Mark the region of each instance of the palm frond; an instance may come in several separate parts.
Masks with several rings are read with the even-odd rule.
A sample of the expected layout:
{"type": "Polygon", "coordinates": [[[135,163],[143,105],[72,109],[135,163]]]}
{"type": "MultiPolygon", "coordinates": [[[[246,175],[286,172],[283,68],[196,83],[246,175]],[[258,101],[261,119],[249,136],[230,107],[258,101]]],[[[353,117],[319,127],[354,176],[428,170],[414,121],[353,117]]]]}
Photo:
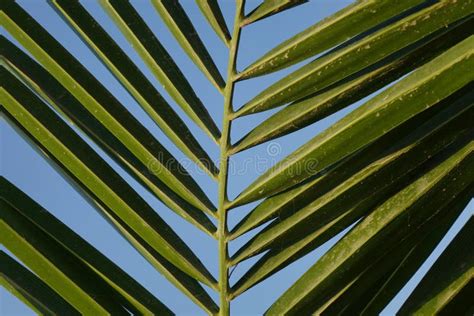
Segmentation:
{"type": "Polygon", "coordinates": [[[217,0],[195,0],[201,11],[215,32],[224,43],[228,46],[230,42],[230,36],[225,20],[223,16],[217,0]]]}
{"type": "Polygon", "coordinates": [[[193,61],[216,87],[221,92],[223,92],[225,83],[222,77],[207,50],[198,35],[194,27],[182,7],[178,1],[160,0],[153,0],[152,3],[160,15],[167,26],[173,34],[187,54],[193,61]]]}
{"type": "Polygon", "coordinates": [[[317,92],[344,78],[368,67],[397,51],[408,46],[425,37],[469,15],[474,9],[474,4],[462,2],[455,0],[445,0],[437,3],[387,26],[355,43],[316,60],[302,67],[263,91],[245,105],[237,112],[237,116],[263,111],[297,100],[317,92]]]}
{"type": "MultiPolygon", "coordinates": [[[[240,69],[241,38],[260,29],[248,25],[264,19],[269,23],[288,17],[289,29],[299,25],[299,10],[290,10],[307,0],[262,0],[250,13],[245,11],[245,0],[236,0],[233,24],[227,22],[228,2],[197,0],[194,9],[174,0],[152,0],[148,8],[127,0],[99,0],[105,21],[89,2],[50,0],[51,11],[85,43],[125,92],[136,101],[129,105],[107,87],[51,34],[55,34],[27,4],[6,0],[1,3],[0,20],[7,34],[0,36],[0,108],[3,118],[83,196],[166,280],[209,315],[230,316],[231,301],[252,291],[267,315],[372,315],[382,313],[400,293],[452,229],[461,229],[405,302],[400,302],[400,314],[472,314],[473,252],[469,243],[473,227],[472,215],[465,209],[472,199],[474,186],[474,72],[474,0],[359,0],[319,21],[307,21],[311,26],[285,38],[278,32],[265,32],[279,43],[240,69]],[[282,136],[292,141],[303,135],[310,137],[264,171],[232,200],[232,164],[235,155],[282,136]],[[169,223],[120,175],[123,170],[164,205],[217,242],[218,261],[217,268],[182,239],[172,218],[169,223]],[[321,250],[330,243],[334,246],[314,260],[277,300],[270,303],[257,294],[257,286],[317,249],[321,250]],[[228,57],[225,79],[216,65],[218,51],[197,31],[201,27],[193,15],[196,11],[207,20],[208,26],[226,45],[228,57]],[[215,107],[192,81],[193,71],[223,94],[221,130],[212,117],[215,107]],[[168,38],[154,33],[153,19],[161,19],[180,53],[196,65],[186,70],[168,47],[168,38]],[[140,106],[167,138],[163,143],[134,116],[132,106],[140,106]],[[234,142],[234,122],[249,124],[248,115],[274,110],[272,114],[261,113],[263,120],[234,142]],[[255,96],[241,99],[240,82],[275,73],[277,80],[262,78],[253,87],[255,96]],[[218,153],[203,148],[194,127],[185,123],[195,124],[218,145],[218,153]],[[208,174],[198,178],[183,167],[188,160],[208,174]],[[210,198],[207,183],[208,178],[217,181],[217,197],[210,198]],[[249,268],[233,281],[232,270],[245,261],[249,268]],[[121,42],[128,42],[141,60],[127,54],[121,42]],[[231,228],[229,217],[234,214],[243,218],[231,228]],[[236,239],[246,239],[235,251],[229,245],[236,239]],[[256,201],[246,215],[239,207],[256,201]],[[469,218],[464,226],[457,224],[466,212],[469,218]],[[111,20],[118,34],[111,34],[107,24],[111,20]],[[322,133],[314,132],[332,120],[322,133]],[[234,100],[250,100],[239,107],[234,100]],[[218,167],[210,158],[219,155],[218,167]]],[[[177,304],[167,306],[148,290],[4,177],[0,177],[0,240],[7,250],[0,252],[0,283],[38,314],[108,314],[165,315],[182,312],[177,304]]],[[[311,10],[325,4],[307,3],[311,10]]]]}
{"type": "Polygon", "coordinates": [[[202,148],[185,124],[144,75],[125,53],[99,24],[94,19],[79,2],[55,0],[52,4],[77,32],[98,56],[100,56],[104,63],[116,77],[171,140],[189,157],[214,177],[218,174],[218,170],[208,155],[202,148]]]}
{"type": "Polygon", "coordinates": [[[143,164],[154,167],[149,169],[175,192],[193,205],[212,214],[213,205],[194,181],[163,146],[135,119],[105,87],[101,84],[65,49],[16,3],[7,1],[1,16],[4,26],[23,46],[27,48],[46,69],[98,119],[106,128],[117,136],[120,140],[143,164]]]}
{"type": "Polygon", "coordinates": [[[75,309],[35,275],[3,251],[0,251],[0,284],[39,314],[57,314],[80,315],[75,309]]]}
{"type": "Polygon", "coordinates": [[[115,214],[133,231],[164,257],[185,272],[213,288],[215,280],[200,261],[187,246],[148,204],[101,158],[50,109],[18,80],[12,75],[3,70],[2,77],[7,78],[6,84],[1,91],[1,99],[2,107],[12,121],[30,137],[42,149],[74,179],[86,188],[87,192],[115,214]]]}
{"type": "Polygon", "coordinates": [[[265,314],[270,315],[280,315],[284,313],[300,313],[317,312],[319,308],[323,306],[332,295],[338,295],[339,291],[345,287],[345,280],[350,278],[366,265],[367,260],[374,260],[373,256],[366,255],[377,246],[379,255],[392,243],[397,241],[419,225],[442,210],[443,206],[453,200],[469,186],[474,168],[474,142],[471,141],[460,149],[455,149],[455,153],[438,161],[434,161],[432,169],[407,186],[398,193],[383,203],[359,223],[330,250],[275,302],[265,314]],[[338,278],[338,282],[330,281],[338,278]]]}
{"type": "Polygon", "coordinates": [[[369,68],[336,84],[325,92],[294,102],[273,115],[256,127],[234,145],[233,152],[238,152],[259,144],[288,134],[301,129],[330,115],[356,102],[404,76],[467,37],[470,29],[474,28],[474,19],[470,17],[429,36],[400,51],[395,53],[369,68]]]}
{"type": "Polygon", "coordinates": [[[424,65],[402,80],[349,114],[326,131],[315,137],[261,176],[232,202],[236,205],[251,202],[281,191],[297,184],[341,159],[364,147],[400,124],[435,105],[438,101],[449,96],[466,85],[474,79],[474,75],[466,75],[464,70],[474,67],[474,61],[473,54],[474,36],[471,36],[424,65]],[[317,168],[307,168],[310,162],[317,164],[317,168]]]}
{"type": "Polygon", "coordinates": [[[132,175],[172,210],[195,225],[208,234],[213,235],[216,229],[214,224],[205,216],[203,212],[187,202],[175,193],[150,170],[152,166],[144,164],[134,155],[108,130],[89,112],[83,108],[82,104],[71,94],[52,76],[25,53],[3,37],[0,37],[1,50],[1,57],[5,67],[14,75],[18,77],[59,112],[64,113],[64,117],[69,118],[72,123],[77,125],[83,131],[132,175]]]}
{"type": "MultiPolygon", "coordinates": [[[[29,272],[29,282],[34,286],[44,288],[44,293],[33,292],[46,304],[45,308],[71,308],[70,304],[81,313],[94,312],[109,312],[121,314],[126,314],[127,310],[143,313],[157,313],[169,315],[173,314],[168,308],[111,261],[39,205],[2,177],[0,180],[2,187],[1,197],[2,243],[30,268],[38,277],[29,272]],[[54,296],[51,292],[60,294],[59,298],[54,296]]],[[[18,273],[26,274],[17,266],[17,278],[21,284],[21,278],[18,273]]]]}
{"type": "Polygon", "coordinates": [[[125,0],[100,0],[101,5],[117,25],[130,43],[150,69],[154,75],[161,83],[170,95],[176,102],[198,126],[206,132],[217,143],[220,137],[220,132],[204,106],[175,62],[137,12],[129,2],[125,0]]]}
{"type": "Polygon", "coordinates": [[[470,293],[472,294],[474,273],[474,255],[471,248],[471,242],[474,231],[474,220],[472,216],[427,273],[401,308],[400,313],[407,313],[432,314],[442,313],[468,314],[473,311],[472,305],[469,301],[470,293]],[[443,280],[438,279],[441,272],[443,276],[443,280]]]}
{"type": "Polygon", "coordinates": [[[431,218],[407,238],[400,242],[390,251],[390,255],[383,257],[372,264],[362,273],[358,276],[354,283],[326,308],[322,313],[337,313],[341,312],[354,313],[359,313],[364,315],[379,314],[402,288],[418,269],[431,253],[472,198],[472,187],[466,190],[460,197],[446,206],[435,216],[431,218]]]}
{"type": "Polygon", "coordinates": [[[424,0],[413,0],[394,3],[391,1],[358,1],[337,12],[333,15],[317,23],[287,40],[270,51],[246,68],[239,76],[240,79],[245,79],[273,72],[290,66],[324,51],[341,43],[351,38],[351,37],[367,31],[381,23],[417,5],[421,4],[424,0]]]}
{"type": "Polygon", "coordinates": [[[261,4],[244,19],[241,23],[244,25],[250,24],[283,11],[294,7],[303,4],[309,0],[263,0],[261,4]]]}
{"type": "MultiPolygon", "coordinates": [[[[469,93],[456,101],[409,135],[387,150],[383,157],[370,164],[344,181],[336,180],[340,184],[328,192],[318,197],[313,188],[311,197],[314,199],[302,209],[293,208],[283,213],[281,207],[278,211],[278,220],[269,225],[254,238],[236,252],[231,262],[234,264],[252,255],[258,254],[265,250],[270,248],[274,250],[269,257],[279,254],[286,260],[294,253],[299,251],[305,247],[317,237],[333,227],[347,227],[351,222],[341,225],[341,215],[344,219],[351,218],[353,223],[367,208],[366,204],[374,203],[389,192],[418,173],[422,165],[441,151],[458,141],[469,138],[474,132],[468,121],[474,117],[474,94],[469,93]],[[294,241],[307,240],[295,248],[294,241]],[[391,175],[391,179],[389,183],[382,181],[391,175]],[[293,247],[292,251],[288,251],[288,247],[293,247]],[[354,215],[346,214],[353,211],[354,215]]],[[[263,215],[251,213],[240,227],[248,223],[256,223],[249,227],[260,225],[263,221],[263,215]]],[[[317,188],[321,191],[328,187],[329,179],[334,177],[336,170],[325,177],[326,183],[318,178],[317,188]]],[[[342,173],[356,166],[350,159],[344,166],[342,173]]],[[[271,264],[265,264],[263,268],[272,270],[271,264]]],[[[267,220],[275,214],[264,214],[267,220]]],[[[447,106],[445,103],[439,106],[447,106]]]]}

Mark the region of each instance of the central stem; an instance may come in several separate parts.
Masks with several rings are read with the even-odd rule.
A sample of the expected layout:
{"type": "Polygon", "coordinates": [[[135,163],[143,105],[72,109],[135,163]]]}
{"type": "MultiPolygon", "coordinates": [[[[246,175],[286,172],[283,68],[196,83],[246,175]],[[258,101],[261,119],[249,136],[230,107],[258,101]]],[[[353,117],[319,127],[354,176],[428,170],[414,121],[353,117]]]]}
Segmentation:
{"type": "Polygon", "coordinates": [[[220,308],[219,315],[224,316],[229,315],[230,309],[229,281],[228,248],[227,207],[228,201],[227,197],[228,167],[230,143],[231,115],[233,111],[233,98],[236,73],[236,64],[241,28],[240,24],[243,17],[244,0],[236,0],[236,10],[234,22],[232,38],[229,47],[230,47],[226,85],[224,91],[224,108],[222,130],[222,135],[220,141],[220,171],[218,179],[219,192],[218,211],[218,218],[219,222],[217,232],[219,252],[219,279],[220,301],[220,308]]]}

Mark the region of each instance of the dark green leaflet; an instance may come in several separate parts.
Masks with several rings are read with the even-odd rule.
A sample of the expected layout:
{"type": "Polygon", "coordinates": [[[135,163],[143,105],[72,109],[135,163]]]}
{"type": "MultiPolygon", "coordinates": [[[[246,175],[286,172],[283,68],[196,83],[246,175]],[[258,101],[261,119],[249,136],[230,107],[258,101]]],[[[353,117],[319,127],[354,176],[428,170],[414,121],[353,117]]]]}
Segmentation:
{"type": "Polygon", "coordinates": [[[196,0],[196,4],[197,3],[201,11],[206,18],[209,23],[221,40],[228,46],[230,42],[230,35],[224,18],[218,4],[217,0],[196,0]]]}
{"type": "Polygon", "coordinates": [[[125,0],[100,0],[101,5],[114,21],[131,44],[147,65],[158,80],[162,83],[164,87],[170,95],[195,123],[209,135],[216,143],[220,137],[220,132],[204,106],[186,79],[181,71],[153,33],[130,3],[125,0]]]}
{"type": "Polygon", "coordinates": [[[273,72],[290,66],[300,61],[320,53],[357,35],[402,12],[423,2],[423,0],[393,1],[389,0],[359,0],[308,28],[275,47],[245,69],[239,76],[240,79],[245,79],[273,72]]]}
{"type": "Polygon", "coordinates": [[[325,92],[291,104],[273,115],[260,124],[235,144],[232,151],[238,152],[267,141],[283,136],[307,126],[328,116],[354,103],[396,80],[425,63],[455,44],[469,36],[470,32],[474,27],[474,19],[472,16],[446,29],[441,30],[386,58],[372,67],[347,79],[325,92]]]}
{"type": "Polygon", "coordinates": [[[474,219],[472,214],[468,221],[426,274],[400,309],[400,313],[405,314],[426,315],[424,314],[435,314],[467,315],[473,312],[472,299],[472,294],[474,275],[474,254],[472,251],[472,237],[474,233],[474,219]],[[438,279],[441,273],[444,277],[443,280],[438,279]]]}
{"type": "MultiPolygon", "coordinates": [[[[47,211],[8,181],[2,177],[0,181],[1,187],[1,200],[9,206],[6,207],[15,209],[14,217],[21,217],[30,222],[26,227],[31,227],[26,231],[18,231],[29,239],[36,235],[44,235],[45,244],[53,244],[52,248],[64,253],[64,257],[69,258],[69,264],[76,265],[88,271],[92,271],[95,276],[92,280],[98,284],[107,283],[117,301],[128,309],[145,314],[155,313],[172,314],[170,310],[144,288],[110,260],[47,211]]],[[[43,244],[37,250],[41,252],[43,244]]]]}
{"type": "Polygon", "coordinates": [[[75,309],[34,274],[4,252],[0,249],[0,284],[26,304],[31,307],[33,311],[39,314],[48,315],[60,314],[65,315],[81,315],[75,309]]]}
{"type": "Polygon", "coordinates": [[[442,0],[426,8],[388,26],[346,47],[316,60],[304,66],[267,88],[237,111],[236,116],[240,116],[266,110],[295,101],[322,90],[335,83],[353,74],[370,66],[397,51],[447,26],[454,22],[474,13],[474,0],[468,0],[460,1],[456,0],[442,0]]]}
{"type": "MultiPolygon", "coordinates": [[[[236,283],[234,291],[238,294],[290,264],[334,236],[368,211],[391,192],[418,173],[422,165],[432,157],[453,143],[474,136],[474,130],[468,123],[470,119],[474,119],[474,94],[470,93],[470,105],[466,105],[466,98],[459,100],[448,109],[440,113],[388,150],[388,154],[351,177],[336,188],[301,209],[294,209],[292,215],[282,216],[259,233],[235,254],[234,264],[241,258],[259,253],[267,249],[271,249],[236,283]],[[389,183],[384,181],[389,175],[393,175],[394,170],[399,172],[396,176],[392,176],[389,183]],[[352,179],[356,179],[356,185],[351,188],[352,179]],[[269,235],[271,240],[266,239],[269,235]]],[[[325,186],[323,182],[318,186],[325,186]]],[[[352,164],[349,159],[348,165],[352,164]]]]}
{"type": "Polygon", "coordinates": [[[260,20],[271,16],[280,12],[308,2],[308,0],[263,0],[263,2],[242,21],[242,25],[246,25],[260,20]]]}
{"type": "MultiPolygon", "coordinates": [[[[126,285],[125,289],[129,288],[131,296],[144,301],[143,304],[149,307],[155,315],[159,309],[159,303],[145,291],[132,279],[126,276],[116,267],[92,247],[82,241],[77,239],[75,234],[31,200],[21,198],[26,196],[18,190],[13,188],[7,181],[1,179],[2,187],[1,196],[8,201],[21,202],[22,208],[18,210],[42,227],[44,231],[50,235],[54,232],[58,232],[54,238],[77,255],[82,256],[82,259],[88,262],[104,275],[108,275],[113,280],[126,285]]],[[[210,314],[215,313],[218,309],[207,293],[196,280],[190,277],[178,269],[158,253],[137,235],[132,233],[132,230],[121,230],[128,226],[112,213],[109,209],[106,214],[109,218],[128,239],[143,255],[156,268],[172,283],[187,295],[197,304],[210,314]]],[[[141,308],[139,308],[144,314],[148,314],[141,308]]],[[[100,202],[96,201],[96,205],[100,205],[100,202]]]]}
{"type": "Polygon", "coordinates": [[[101,60],[163,131],[173,142],[181,150],[204,170],[214,177],[218,174],[218,170],[209,157],[199,144],[185,124],[133,62],[101,26],[95,20],[78,1],[49,0],[51,4],[70,26],[74,28],[86,44],[99,56],[101,60]]]}
{"type": "MultiPolygon", "coordinates": [[[[261,203],[238,223],[232,230],[230,238],[234,239],[254,228],[264,223],[277,217],[284,218],[296,211],[306,206],[310,203],[349,178],[370,164],[382,158],[391,153],[391,148],[407,136],[412,131],[416,130],[421,126],[427,125],[429,128],[432,117],[445,107],[453,102],[458,103],[460,107],[472,103],[473,93],[469,91],[472,89],[472,84],[470,84],[434,107],[430,110],[422,113],[407,121],[397,128],[377,140],[365,148],[344,159],[321,174],[317,174],[301,184],[295,187],[274,196],[268,198],[261,203]]],[[[435,123],[435,127],[438,125],[444,125],[441,123],[435,123]]]]}
{"type": "Polygon", "coordinates": [[[192,60],[222,94],[225,84],[225,83],[219,71],[200,38],[186,13],[178,1],[170,0],[152,0],[152,3],[178,42],[192,60]]]}
{"type": "Polygon", "coordinates": [[[345,291],[330,304],[321,314],[326,315],[333,315],[341,313],[363,315],[371,315],[380,314],[387,305],[426,260],[470,201],[472,197],[473,191],[471,186],[456,199],[450,203],[434,216],[429,219],[386,253],[382,255],[380,259],[369,265],[345,291]]]}
{"type": "Polygon", "coordinates": [[[149,166],[151,171],[179,195],[193,205],[212,215],[214,206],[192,178],[177,161],[152,135],[143,125],[139,123],[115,97],[101,84],[57,41],[39,24],[33,19],[18,4],[7,0],[3,10],[0,14],[0,19],[5,27],[43,66],[52,75],[76,98],[112,133],[140,160],[142,164],[149,166]]]}
{"type": "Polygon", "coordinates": [[[0,51],[2,60],[12,73],[21,77],[34,90],[45,99],[66,117],[79,127],[118,163],[170,208],[208,234],[213,235],[216,230],[215,226],[203,212],[187,202],[170,189],[143,164],[108,130],[89,112],[85,109],[79,101],[72,95],[52,76],[26,54],[0,35],[0,51]]]}
{"type": "MultiPolygon", "coordinates": [[[[268,248],[283,249],[295,240],[299,240],[306,237],[314,232],[315,224],[323,225],[329,222],[346,210],[362,202],[364,198],[383,190],[388,186],[393,185],[398,182],[433,156],[460,138],[474,136],[474,128],[470,127],[469,121],[474,119],[474,93],[470,93],[460,98],[437,106],[448,108],[443,111],[401,140],[394,146],[388,150],[387,154],[356,173],[352,174],[346,181],[339,181],[339,185],[327,193],[317,198],[303,208],[295,210],[291,215],[282,216],[264,229],[240,249],[236,253],[231,260],[234,264],[248,257],[259,253],[268,248]],[[386,181],[387,177],[391,177],[391,182],[386,181]]],[[[292,253],[288,251],[282,255],[286,255],[292,253]]]]}
{"type": "Polygon", "coordinates": [[[367,261],[371,261],[370,256],[364,256],[376,247],[386,247],[390,245],[390,241],[398,241],[407,231],[423,223],[426,219],[442,210],[444,206],[457,197],[471,184],[471,180],[474,175],[474,142],[470,141],[460,149],[454,147],[452,152],[445,152],[445,156],[433,162],[431,168],[423,175],[375,209],[372,213],[360,222],[314,265],[288,290],[270,307],[266,314],[273,315],[304,313],[313,313],[325,305],[329,293],[336,293],[346,286],[342,281],[350,277],[359,269],[367,266],[367,261]],[[334,282],[334,278],[338,278],[339,282],[334,282]]]}
{"type": "Polygon", "coordinates": [[[91,271],[78,261],[71,263],[63,249],[45,234],[35,229],[34,225],[18,213],[6,203],[1,200],[1,215],[0,228],[2,232],[0,240],[4,246],[8,249],[46,283],[62,296],[72,306],[83,314],[108,315],[106,314],[127,315],[127,311],[118,301],[117,295],[91,271]]]}
{"type": "Polygon", "coordinates": [[[234,200],[234,205],[244,204],[280,192],[301,182],[368,145],[391,130],[409,119],[433,106],[439,101],[456,92],[474,79],[474,73],[464,71],[474,67],[474,36],[470,36],[428,63],[419,68],[408,76],[364,104],[298,149],[261,176],[234,200]],[[317,162],[317,168],[304,168],[310,162],[317,162]],[[301,170],[301,172],[290,172],[294,170],[301,170]]]}
{"type": "Polygon", "coordinates": [[[2,76],[8,79],[1,91],[2,108],[14,123],[25,131],[34,142],[41,148],[74,179],[83,185],[94,198],[98,200],[129,226],[130,229],[140,236],[160,254],[179,268],[195,278],[212,287],[216,281],[200,261],[179,237],[141,197],[76,134],[50,109],[14,77],[7,72],[1,67],[2,76]]]}

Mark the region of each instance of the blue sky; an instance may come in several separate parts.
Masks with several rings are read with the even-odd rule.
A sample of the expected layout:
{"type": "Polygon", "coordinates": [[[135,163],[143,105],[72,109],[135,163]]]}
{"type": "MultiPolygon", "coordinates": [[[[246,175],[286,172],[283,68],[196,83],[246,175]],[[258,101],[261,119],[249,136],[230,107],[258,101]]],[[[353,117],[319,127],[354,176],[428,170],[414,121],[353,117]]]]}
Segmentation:
{"type": "MultiPolygon", "coordinates": [[[[0,165],[1,173],[129,273],[179,315],[198,315],[202,312],[182,294],[170,284],[129,245],[64,178],[2,118],[0,124],[0,165]]],[[[177,158],[184,161],[185,157],[163,134],[133,99],[89,49],[61,19],[45,0],[18,0],[20,4],[85,65],[177,158]]],[[[308,3],[249,26],[244,29],[240,46],[238,65],[239,71],[277,44],[350,3],[350,0],[313,0],[308,3]]],[[[271,145],[278,148],[278,152],[269,154],[269,144],[264,144],[236,155],[231,159],[230,198],[234,197],[258,176],[257,160],[269,167],[293,151],[363,102],[363,100],[355,105],[282,139],[275,140],[271,145]]],[[[221,122],[223,103],[222,97],[189,59],[164,25],[148,0],[134,0],[132,3],[176,61],[219,126],[221,122]]],[[[332,240],[283,271],[238,297],[232,304],[232,310],[234,315],[260,315],[278,297],[336,241],[332,240]]],[[[100,154],[127,179],[148,202],[180,235],[192,248],[213,273],[217,275],[217,243],[169,210],[137,183],[99,150],[100,154]]],[[[87,0],[82,3],[129,55],[189,126],[193,134],[216,161],[219,153],[217,148],[197,126],[192,123],[168,96],[135,52],[95,0],[87,0]]],[[[192,0],[181,0],[183,5],[223,75],[227,64],[227,49],[213,32],[192,0]]],[[[474,211],[474,205],[472,201],[442,242],[405,288],[383,312],[388,315],[393,314],[410,291],[461,226],[474,211]]],[[[301,65],[297,65],[281,72],[238,84],[235,99],[235,108],[239,107],[264,88],[301,65]]],[[[2,288],[0,292],[0,315],[30,315],[30,311],[20,302],[2,288]]],[[[237,120],[233,125],[232,138],[234,143],[275,110],[237,120]]],[[[191,164],[188,169],[209,196],[215,200],[217,184],[191,164]]],[[[251,204],[230,212],[230,226],[238,222],[255,204],[251,204]]],[[[234,2],[230,0],[220,1],[227,22],[233,20],[234,2]]],[[[256,260],[252,259],[240,264],[231,276],[234,282],[256,260]]],[[[231,252],[241,246],[250,237],[244,236],[231,244],[231,252]]],[[[260,0],[248,0],[247,13],[258,4],[260,0]]],[[[9,36],[2,27],[2,34],[9,36]]]]}

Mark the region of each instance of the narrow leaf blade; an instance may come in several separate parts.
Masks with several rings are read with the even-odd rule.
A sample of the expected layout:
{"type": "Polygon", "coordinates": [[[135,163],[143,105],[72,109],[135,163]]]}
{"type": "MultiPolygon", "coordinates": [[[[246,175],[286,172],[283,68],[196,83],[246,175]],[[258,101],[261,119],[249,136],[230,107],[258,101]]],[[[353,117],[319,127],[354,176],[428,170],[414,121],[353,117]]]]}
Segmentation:
{"type": "Polygon", "coordinates": [[[230,42],[231,37],[224,18],[218,4],[217,0],[196,0],[196,4],[197,3],[201,11],[215,32],[224,43],[228,46],[230,42]]]}
{"type": "Polygon", "coordinates": [[[164,275],[166,279],[186,295],[197,305],[209,314],[213,315],[218,313],[219,308],[209,295],[202,287],[200,283],[195,279],[182,271],[161,255],[130,229],[116,215],[111,212],[106,213],[106,214],[111,222],[115,224],[118,229],[125,235],[130,243],[159,271],[164,275]]]}
{"type": "Polygon", "coordinates": [[[202,210],[212,214],[214,207],[199,186],[178,162],[153,136],[144,126],[140,124],[116,98],[85,69],[75,58],[20,6],[12,1],[7,1],[4,5],[4,10],[0,12],[0,19],[5,27],[58,81],[86,107],[88,111],[92,114],[111,132],[144,164],[150,167],[151,171],[181,197],[202,210]]]}
{"type": "MultiPolygon", "coordinates": [[[[356,152],[332,166],[320,174],[316,174],[306,181],[290,189],[266,199],[239,222],[231,232],[230,238],[234,239],[252,229],[264,223],[277,217],[285,218],[319,198],[371,164],[394,152],[392,150],[398,150],[400,145],[408,139],[421,135],[417,130],[421,131],[426,127],[433,126],[431,122],[435,115],[439,117],[439,113],[446,106],[445,117],[452,117],[460,107],[469,107],[472,103],[473,94],[470,90],[473,85],[469,85],[439,103],[430,110],[414,117],[378,139],[366,147],[356,152]],[[459,105],[450,106],[453,102],[459,105]]],[[[441,117],[441,121],[434,124],[441,126],[445,124],[445,118],[441,117]]]]}
{"type": "Polygon", "coordinates": [[[299,183],[359,150],[363,148],[409,119],[429,109],[439,101],[454,93],[471,82],[474,78],[474,74],[463,71],[474,66],[474,36],[470,36],[432,61],[419,68],[407,77],[375,97],[320,134],[291,154],[261,176],[234,200],[233,205],[244,204],[282,191],[299,183]],[[317,163],[317,168],[305,168],[310,162],[317,163]],[[296,170],[302,172],[290,172],[296,170]]]}
{"type": "Polygon", "coordinates": [[[305,127],[330,115],[348,106],[373,93],[427,62],[455,44],[469,36],[470,30],[474,28],[474,18],[470,17],[447,29],[443,29],[390,56],[366,70],[362,75],[356,74],[340,84],[335,83],[335,87],[325,92],[291,104],[267,119],[255,128],[234,145],[232,152],[238,152],[276,138],[281,137],[305,127]]]}
{"type": "Polygon", "coordinates": [[[68,255],[61,246],[57,244],[45,234],[35,228],[33,224],[17,212],[9,205],[0,199],[0,227],[2,231],[0,238],[1,243],[45,282],[50,287],[65,300],[82,314],[88,314],[92,313],[100,315],[110,313],[108,314],[127,315],[126,309],[120,304],[118,296],[104,283],[82,264],[78,261],[72,262],[68,259],[68,255]]]}
{"type": "Polygon", "coordinates": [[[333,84],[370,66],[397,51],[469,15],[474,12],[474,1],[442,0],[433,5],[392,24],[342,49],[318,59],[304,66],[267,88],[236,112],[237,116],[245,115],[271,109],[302,98],[322,90],[333,84]]]}
{"type": "Polygon", "coordinates": [[[0,179],[2,200],[8,204],[34,225],[34,230],[37,230],[51,238],[53,243],[60,245],[64,252],[68,253],[70,258],[74,258],[81,266],[83,262],[89,268],[101,279],[108,283],[123,299],[122,303],[128,308],[137,310],[142,313],[158,313],[171,314],[170,310],[142,286],[106,257],[60,221],[8,181],[2,177],[0,179]]]}
{"type": "Polygon", "coordinates": [[[313,233],[314,228],[329,222],[346,210],[356,205],[363,200],[400,182],[429,159],[459,139],[474,135],[474,130],[469,123],[469,119],[474,119],[474,93],[469,94],[460,100],[412,133],[388,150],[388,154],[352,175],[329,192],[319,197],[303,208],[288,216],[282,216],[276,221],[268,226],[237,251],[232,260],[234,264],[248,257],[259,253],[268,248],[284,249],[294,241],[302,239],[313,233]]]}
{"type": "Polygon", "coordinates": [[[1,100],[2,107],[11,120],[23,130],[41,148],[70,176],[76,181],[84,186],[90,194],[111,210],[158,252],[182,270],[213,288],[215,280],[200,261],[188,247],[147,203],[99,156],[52,111],[14,77],[6,73],[4,78],[8,78],[7,82],[1,90],[1,100]]]}
{"type": "Polygon", "coordinates": [[[199,37],[192,23],[181,6],[178,1],[160,0],[152,0],[152,3],[180,45],[191,59],[221,93],[224,89],[225,83],[219,71],[203,43],[199,37]]]}
{"type": "Polygon", "coordinates": [[[137,180],[141,183],[153,194],[171,209],[203,231],[210,235],[215,233],[216,227],[203,212],[187,202],[175,193],[154,174],[149,170],[150,168],[142,163],[108,130],[71,94],[53,77],[49,73],[26,54],[2,36],[0,36],[0,47],[1,60],[5,67],[13,74],[18,77],[59,112],[77,126],[137,180]]]}
{"type": "Polygon", "coordinates": [[[47,314],[80,315],[78,311],[75,309],[34,274],[4,252],[0,250],[0,273],[2,285],[23,301],[38,313],[47,314]]]}
{"type": "MultiPolygon", "coordinates": [[[[408,313],[417,315],[430,314],[436,314],[442,312],[448,312],[444,310],[455,297],[458,293],[462,293],[464,288],[468,289],[473,287],[474,271],[474,254],[472,251],[472,237],[474,233],[474,218],[471,216],[468,221],[437,260],[415,289],[401,308],[400,313],[408,313]],[[438,279],[441,274],[443,276],[442,280],[438,279]]],[[[472,305],[466,304],[457,304],[456,309],[456,314],[464,314],[472,310],[472,305]]]]}
{"type": "Polygon", "coordinates": [[[263,0],[263,2],[242,21],[242,25],[250,24],[283,11],[308,2],[308,0],[263,0]]]}
{"type": "Polygon", "coordinates": [[[121,83],[162,130],[173,142],[181,150],[204,170],[214,177],[218,174],[218,170],[208,155],[199,144],[186,125],[128,56],[96,21],[78,1],[51,0],[52,4],[57,11],[81,37],[84,41],[97,55],[121,83]]]}
{"type": "Polygon", "coordinates": [[[380,1],[357,1],[332,15],[313,25],[275,47],[245,69],[239,76],[240,79],[246,79],[270,73],[290,66],[326,50],[349,39],[354,36],[365,31],[423,2],[423,0],[414,0],[395,2],[387,0],[380,1]]]}
{"type": "Polygon", "coordinates": [[[387,247],[390,243],[384,241],[387,237],[392,242],[397,240],[412,227],[417,227],[441,209],[460,194],[471,184],[474,173],[474,142],[471,141],[463,147],[453,152],[447,152],[443,161],[381,205],[363,220],[343,238],[313,266],[288,290],[274,303],[266,313],[268,315],[278,315],[299,312],[304,313],[313,312],[326,303],[329,294],[345,286],[344,280],[350,278],[356,270],[366,266],[362,260],[373,260],[366,255],[375,249],[387,247]],[[334,278],[338,278],[340,282],[334,282],[334,278]],[[408,220],[411,225],[406,225],[408,220]]]}
{"type": "Polygon", "coordinates": [[[130,43],[148,66],[154,75],[163,85],[169,94],[194,122],[210,136],[217,143],[220,137],[220,132],[206,109],[174,61],[130,3],[125,0],[101,0],[100,3],[112,19],[117,25],[130,43]]]}
{"type": "MultiPolygon", "coordinates": [[[[451,118],[439,131],[436,127],[432,132],[423,127],[421,135],[411,136],[395,147],[403,147],[403,143],[408,144],[407,150],[402,149],[371,165],[352,177],[353,180],[366,172],[365,179],[361,180],[352,190],[340,191],[339,196],[337,187],[300,210],[271,224],[249,242],[236,254],[234,263],[238,261],[239,257],[244,258],[251,253],[259,253],[263,250],[270,249],[236,284],[234,290],[234,295],[238,295],[257,283],[282,269],[330,239],[364,215],[380,202],[391,195],[398,188],[416,175],[425,162],[453,143],[474,134],[474,129],[469,127],[464,118],[472,118],[474,114],[471,102],[471,110],[457,112],[455,119],[451,118]],[[391,178],[390,183],[383,183],[383,179],[391,178]],[[265,242],[265,236],[272,236],[271,240],[265,242]],[[372,167],[378,164],[382,167],[378,170],[372,167]],[[412,138],[419,139],[411,145],[412,138]],[[304,215],[306,211],[314,215],[304,215]],[[292,227],[288,227],[288,223],[294,223],[292,227]],[[304,218],[298,223],[297,218],[304,218]]],[[[432,129],[434,124],[440,123],[449,114],[444,111],[430,123],[432,129]]],[[[345,187],[351,180],[340,184],[339,188],[345,187]]]]}
{"type": "Polygon", "coordinates": [[[448,231],[469,202],[472,196],[472,189],[469,188],[437,214],[429,219],[393,248],[383,256],[368,267],[347,290],[327,307],[322,313],[327,314],[343,312],[363,315],[369,315],[380,314],[382,311],[399,292],[425,261],[448,231]]]}

